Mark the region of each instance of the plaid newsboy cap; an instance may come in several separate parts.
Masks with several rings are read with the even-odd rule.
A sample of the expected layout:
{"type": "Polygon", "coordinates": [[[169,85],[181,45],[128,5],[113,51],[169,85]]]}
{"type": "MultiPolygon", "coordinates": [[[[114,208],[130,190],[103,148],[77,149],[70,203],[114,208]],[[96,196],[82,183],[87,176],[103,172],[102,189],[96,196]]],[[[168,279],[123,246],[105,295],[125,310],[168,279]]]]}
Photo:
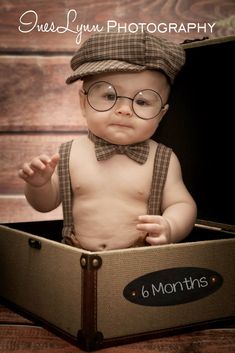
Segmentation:
{"type": "Polygon", "coordinates": [[[87,76],[110,72],[140,72],[146,70],[161,70],[168,78],[172,84],[176,76],[184,64],[185,60],[185,53],[183,48],[178,44],[173,43],[155,36],[143,30],[142,32],[130,33],[103,32],[95,33],[86,40],[71,59],[71,67],[74,72],[66,81],[67,85],[87,76]]]}

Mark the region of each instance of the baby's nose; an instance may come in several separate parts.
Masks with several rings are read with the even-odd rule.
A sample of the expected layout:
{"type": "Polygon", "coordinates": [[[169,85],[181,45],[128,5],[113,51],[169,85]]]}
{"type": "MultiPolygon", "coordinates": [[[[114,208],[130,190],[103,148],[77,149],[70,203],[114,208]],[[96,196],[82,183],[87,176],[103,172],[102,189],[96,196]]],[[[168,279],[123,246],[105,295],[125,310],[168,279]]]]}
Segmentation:
{"type": "Polygon", "coordinates": [[[133,115],[132,104],[132,100],[126,97],[120,97],[117,99],[116,106],[116,112],[117,114],[121,114],[129,117],[133,115]]]}

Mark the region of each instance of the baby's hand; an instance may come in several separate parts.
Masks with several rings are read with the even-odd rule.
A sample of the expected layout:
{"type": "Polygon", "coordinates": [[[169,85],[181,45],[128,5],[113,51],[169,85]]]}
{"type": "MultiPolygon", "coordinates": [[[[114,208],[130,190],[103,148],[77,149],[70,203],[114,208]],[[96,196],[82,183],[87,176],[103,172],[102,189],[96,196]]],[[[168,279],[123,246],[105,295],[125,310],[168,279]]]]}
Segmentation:
{"type": "Polygon", "coordinates": [[[171,243],[171,230],[170,225],[166,219],[162,216],[156,215],[144,215],[138,217],[139,222],[136,227],[137,227],[137,230],[143,231],[147,233],[147,235],[145,239],[150,245],[160,245],[167,244],[171,243]]]}
{"type": "Polygon", "coordinates": [[[47,183],[51,178],[58,163],[59,159],[59,154],[54,154],[51,158],[46,155],[41,155],[37,157],[35,157],[32,161],[28,163],[24,163],[18,174],[20,178],[21,178],[26,182],[32,186],[37,187],[41,187],[47,183]]]}

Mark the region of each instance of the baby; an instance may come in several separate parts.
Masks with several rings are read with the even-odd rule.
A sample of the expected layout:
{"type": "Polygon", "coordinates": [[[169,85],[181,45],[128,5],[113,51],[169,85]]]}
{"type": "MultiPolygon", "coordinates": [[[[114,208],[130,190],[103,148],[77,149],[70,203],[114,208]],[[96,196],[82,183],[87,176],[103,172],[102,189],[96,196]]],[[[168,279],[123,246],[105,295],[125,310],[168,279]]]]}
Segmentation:
{"type": "Polygon", "coordinates": [[[25,193],[28,202],[38,211],[45,212],[54,210],[62,201],[64,216],[63,241],[67,244],[93,251],[98,251],[148,245],[159,245],[177,242],[186,237],[193,227],[196,216],[196,205],[183,182],[179,160],[171,149],[150,139],[169,107],[167,103],[172,83],[185,61],[185,53],[179,45],[166,41],[146,32],[128,33],[107,33],[101,32],[93,35],[83,44],[71,60],[71,66],[74,72],[66,81],[69,84],[77,80],[83,80],[83,87],[79,90],[80,105],[88,126],[88,135],[80,137],[61,146],[60,153],[50,157],[43,154],[24,164],[18,175],[26,182],[25,193]]]}

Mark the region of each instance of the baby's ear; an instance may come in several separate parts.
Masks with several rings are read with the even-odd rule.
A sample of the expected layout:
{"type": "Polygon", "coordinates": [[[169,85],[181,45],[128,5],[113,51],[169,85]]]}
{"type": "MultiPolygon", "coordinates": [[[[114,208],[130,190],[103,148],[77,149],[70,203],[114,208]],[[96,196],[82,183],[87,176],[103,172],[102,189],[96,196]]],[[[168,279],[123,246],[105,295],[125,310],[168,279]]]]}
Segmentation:
{"type": "Polygon", "coordinates": [[[165,104],[161,111],[159,118],[159,122],[160,122],[168,110],[169,108],[169,104],[165,104]]]}
{"type": "Polygon", "coordinates": [[[167,105],[166,103],[162,109],[165,113],[164,114],[168,111],[169,107],[169,106],[168,102],[167,105]]]}

